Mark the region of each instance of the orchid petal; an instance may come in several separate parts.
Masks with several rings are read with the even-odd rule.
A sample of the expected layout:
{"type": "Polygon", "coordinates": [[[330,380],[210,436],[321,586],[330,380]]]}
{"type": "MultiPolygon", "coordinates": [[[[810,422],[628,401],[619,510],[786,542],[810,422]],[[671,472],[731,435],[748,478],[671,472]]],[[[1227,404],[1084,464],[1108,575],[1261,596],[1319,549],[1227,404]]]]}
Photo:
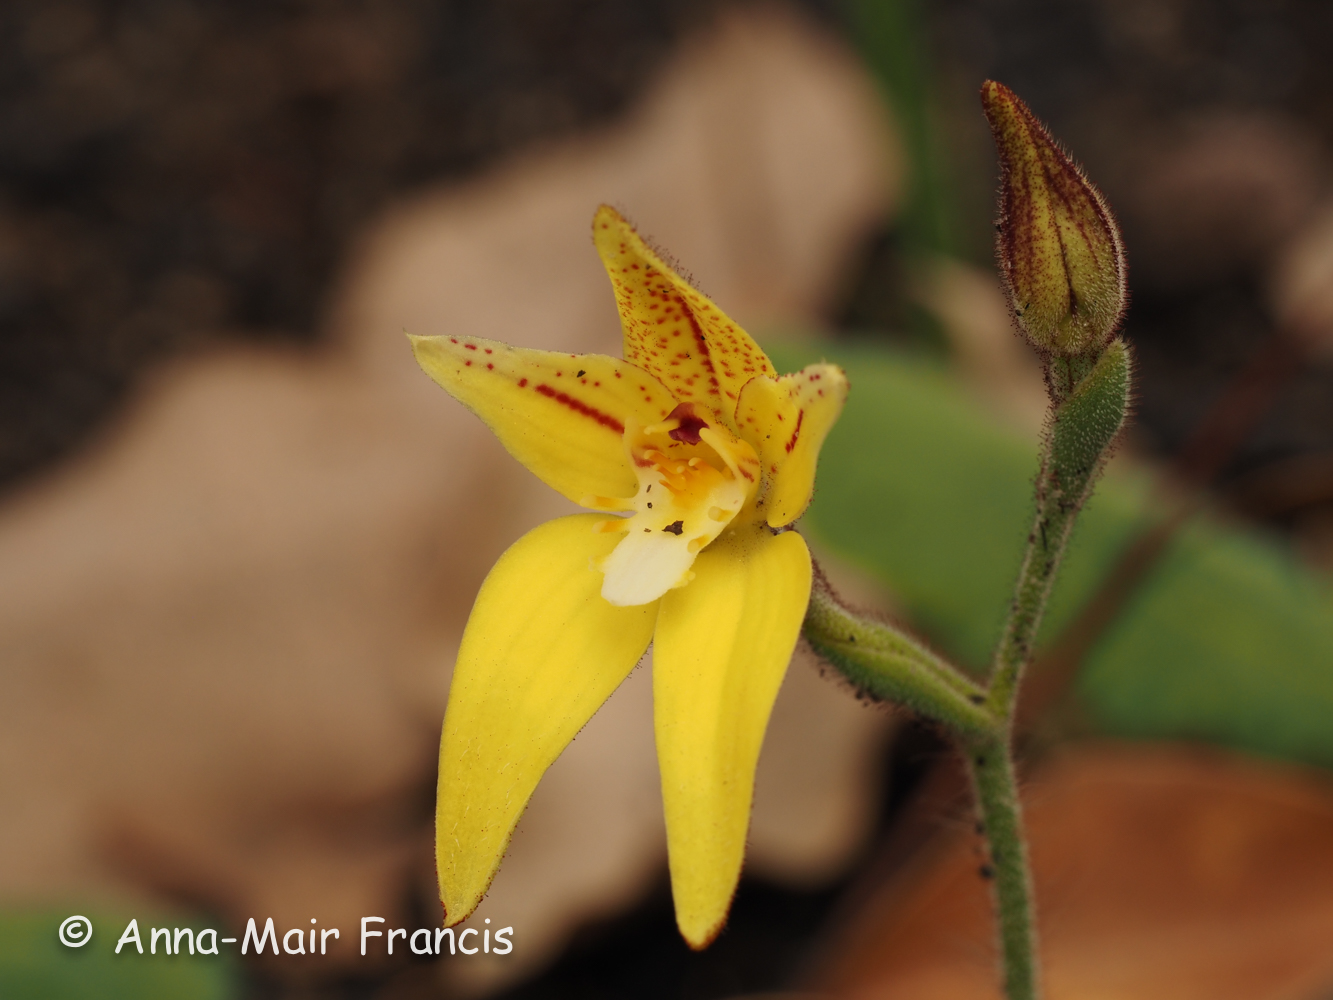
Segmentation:
{"type": "Polygon", "coordinates": [[[677,403],[655,378],[638,368],[614,358],[593,354],[578,355],[519,348],[482,338],[450,337],[409,337],[419,364],[434,380],[475,413],[492,429],[508,451],[543,481],[578,504],[590,496],[632,497],[638,485],[623,446],[623,429],[629,416],[642,423],[658,423],[677,403]]]}
{"type": "Polygon", "coordinates": [[[808,603],[811,583],[811,560],[804,541],[794,531],[774,536],[765,528],[750,528],[724,536],[699,554],[694,565],[695,579],[686,587],[668,592],[662,599],[654,648],[655,725],[668,835],[669,863],[678,927],[690,946],[697,949],[707,946],[722,927],[739,877],[749,820],[755,770],[767,722],[793,650],[808,603]]]}
{"type": "Polygon", "coordinates": [[[655,375],[680,402],[693,402],[709,410],[734,431],[733,416],[742,386],[756,375],[777,375],[768,358],[747,333],[651,250],[622,216],[609,206],[601,206],[593,221],[594,240],[613,284],[624,333],[625,360],[655,375]]]}
{"type": "Polygon", "coordinates": [[[442,738],[436,820],[436,852],[441,894],[448,925],[464,920],[478,905],[501,861],[514,828],[541,776],[642,657],[651,637],[658,610],[657,602],[637,607],[613,607],[599,596],[603,576],[589,567],[592,561],[605,556],[620,537],[596,531],[602,519],[588,513],[556,519],[529,532],[502,556],[483,583],[465,629],[450,690],[442,738]]]}
{"type": "Polygon", "coordinates": [[[768,484],[762,499],[768,525],[783,528],[799,518],[812,499],[818,455],[827,434],[842,411],[850,385],[844,372],[836,365],[821,363],[779,378],[757,377],[745,386],[736,411],[740,435],[756,448],[768,484]]]}

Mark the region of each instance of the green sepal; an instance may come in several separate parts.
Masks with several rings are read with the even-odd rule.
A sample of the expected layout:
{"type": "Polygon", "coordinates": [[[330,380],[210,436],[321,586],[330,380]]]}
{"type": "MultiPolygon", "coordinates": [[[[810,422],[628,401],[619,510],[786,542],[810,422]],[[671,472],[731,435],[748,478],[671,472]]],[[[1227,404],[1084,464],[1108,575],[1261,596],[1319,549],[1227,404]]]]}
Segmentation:
{"type": "Polygon", "coordinates": [[[1132,365],[1129,348],[1122,339],[1116,339],[1107,347],[1091,370],[1056,409],[1050,426],[1049,476],[1042,476],[1043,482],[1059,490],[1063,504],[1081,505],[1090,491],[1093,479],[1104,463],[1111,447],[1124,424],[1129,409],[1132,365]]]}

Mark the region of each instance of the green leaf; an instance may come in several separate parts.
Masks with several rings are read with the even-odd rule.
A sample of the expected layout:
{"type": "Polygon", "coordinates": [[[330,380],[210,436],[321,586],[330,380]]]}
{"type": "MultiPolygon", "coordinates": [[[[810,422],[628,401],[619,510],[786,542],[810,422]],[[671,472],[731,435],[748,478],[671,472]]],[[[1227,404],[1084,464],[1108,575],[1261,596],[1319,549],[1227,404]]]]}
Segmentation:
{"type": "Polygon", "coordinates": [[[1200,518],[1182,532],[1086,662],[1079,680],[1079,692],[1111,733],[1143,737],[1196,737],[1333,767],[1333,613],[1327,583],[1304,568],[1274,539],[1225,527],[1214,520],[1200,518]]]}
{"type": "Polygon", "coordinates": [[[138,918],[145,954],[139,955],[131,943],[115,954],[116,943],[131,917],[96,912],[76,907],[61,912],[26,910],[0,911],[0,997],[28,1000],[228,1000],[239,996],[234,960],[226,955],[164,955],[159,944],[158,954],[149,954],[151,926],[198,926],[181,918],[138,918]],[[74,913],[87,915],[94,925],[91,940],[80,948],[62,945],[57,934],[63,920],[74,913]]]}

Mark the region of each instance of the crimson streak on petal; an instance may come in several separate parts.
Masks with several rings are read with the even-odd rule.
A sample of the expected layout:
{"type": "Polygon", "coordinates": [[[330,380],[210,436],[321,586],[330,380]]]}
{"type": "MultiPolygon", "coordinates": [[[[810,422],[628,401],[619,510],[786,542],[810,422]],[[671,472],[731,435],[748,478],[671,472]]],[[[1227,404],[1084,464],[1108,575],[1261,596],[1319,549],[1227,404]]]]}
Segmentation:
{"type": "Polygon", "coordinates": [[[534,388],[537,392],[562,404],[582,415],[589,417],[599,424],[613,430],[618,434],[623,434],[624,430],[623,424],[611,416],[593,408],[561,391],[552,388],[544,384],[539,384],[534,388]]]}

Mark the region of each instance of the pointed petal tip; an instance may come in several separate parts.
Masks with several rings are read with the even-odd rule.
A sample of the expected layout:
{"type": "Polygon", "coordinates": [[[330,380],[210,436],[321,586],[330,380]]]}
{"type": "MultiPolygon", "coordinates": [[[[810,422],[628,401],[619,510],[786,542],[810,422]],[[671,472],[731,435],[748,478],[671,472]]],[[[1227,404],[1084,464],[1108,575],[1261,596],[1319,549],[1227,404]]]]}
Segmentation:
{"type": "Polygon", "coordinates": [[[441,901],[444,913],[442,927],[453,927],[463,922],[474,913],[480,903],[480,899],[469,908],[457,903],[451,904],[442,894],[441,901]]]}
{"type": "Polygon", "coordinates": [[[678,928],[688,947],[693,951],[700,952],[706,950],[717,938],[725,927],[726,919],[725,915],[710,926],[692,926],[687,929],[686,925],[678,920],[678,928]]]}
{"type": "Polygon", "coordinates": [[[436,860],[439,895],[443,911],[443,927],[452,927],[468,919],[476,910],[488,892],[498,866],[492,870],[479,890],[474,885],[469,887],[460,880],[456,869],[452,869],[447,859],[439,852],[438,837],[436,860]]]}
{"type": "Polygon", "coordinates": [[[510,837],[542,775],[637,664],[651,641],[658,608],[614,609],[596,597],[602,578],[587,564],[609,552],[616,538],[591,531],[600,516],[585,514],[559,518],[533,529],[505,552],[484,581],[464,631],[451,684],[442,733],[436,811],[436,863],[440,893],[449,925],[466,919],[485,896],[509,846],[510,837]]]}
{"type": "Polygon", "coordinates": [[[592,222],[592,230],[595,244],[602,238],[603,234],[622,233],[627,230],[632,233],[636,232],[634,225],[628,220],[622,212],[609,204],[603,203],[596,209],[592,222]]]}
{"type": "Polygon", "coordinates": [[[808,550],[795,532],[776,535],[757,529],[726,536],[700,554],[693,584],[663,597],[654,640],[654,714],[672,886],[678,928],[692,949],[706,948],[724,927],[742,871],[752,803],[755,770],[769,717],[799,635],[810,592],[811,574],[808,550]]]}

